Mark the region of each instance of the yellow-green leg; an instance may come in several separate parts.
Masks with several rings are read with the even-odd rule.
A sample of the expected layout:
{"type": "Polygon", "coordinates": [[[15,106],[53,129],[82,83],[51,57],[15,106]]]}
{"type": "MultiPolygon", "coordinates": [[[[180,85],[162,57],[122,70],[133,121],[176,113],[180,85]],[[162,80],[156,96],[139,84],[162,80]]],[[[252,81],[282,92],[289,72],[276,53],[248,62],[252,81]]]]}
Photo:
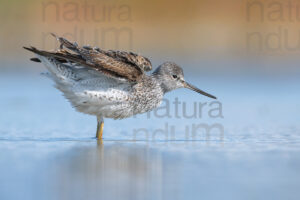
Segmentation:
{"type": "Polygon", "coordinates": [[[102,140],[103,132],[104,125],[104,121],[102,117],[97,117],[97,128],[96,137],[98,140],[102,140]]]}

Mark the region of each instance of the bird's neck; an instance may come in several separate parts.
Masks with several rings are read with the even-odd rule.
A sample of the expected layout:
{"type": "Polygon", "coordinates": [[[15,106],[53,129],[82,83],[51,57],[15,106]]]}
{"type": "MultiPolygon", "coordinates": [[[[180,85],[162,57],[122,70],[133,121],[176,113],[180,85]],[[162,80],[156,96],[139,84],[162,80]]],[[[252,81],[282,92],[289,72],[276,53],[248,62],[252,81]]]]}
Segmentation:
{"type": "Polygon", "coordinates": [[[172,90],[164,80],[164,78],[162,77],[163,76],[154,72],[151,76],[152,76],[153,80],[154,78],[155,80],[159,85],[159,86],[163,92],[164,94],[171,91],[172,90]]]}

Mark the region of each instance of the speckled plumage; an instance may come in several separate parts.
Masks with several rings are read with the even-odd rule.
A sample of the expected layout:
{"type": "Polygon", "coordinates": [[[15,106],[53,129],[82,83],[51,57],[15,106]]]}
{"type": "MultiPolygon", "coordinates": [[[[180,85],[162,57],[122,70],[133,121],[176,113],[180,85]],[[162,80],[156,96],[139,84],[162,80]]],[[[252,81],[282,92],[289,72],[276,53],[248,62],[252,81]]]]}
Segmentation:
{"type": "Polygon", "coordinates": [[[55,36],[61,44],[61,48],[55,52],[37,50],[35,47],[28,48],[24,48],[35,53],[38,58],[33,58],[32,61],[41,62],[46,66],[49,72],[48,76],[53,79],[56,84],[56,88],[63,92],[64,96],[68,99],[76,110],[80,112],[97,116],[98,119],[109,118],[119,119],[126,118],[141,113],[147,112],[159,106],[163,98],[164,94],[175,89],[185,87],[215,99],[215,97],[208,94],[185,82],[182,69],[174,63],[170,62],[164,63],[155,70],[150,76],[144,73],[152,68],[151,62],[146,58],[137,54],[118,51],[105,51],[98,48],[84,47],[79,47],[76,43],[72,43],[63,38],[55,36]]]}
{"type": "Polygon", "coordinates": [[[39,58],[46,66],[50,72],[50,76],[55,82],[57,87],[71,103],[77,111],[106,118],[122,119],[140,113],[146,112],[158,106],[162,100],[163,92],[159,84],[158,84],[153,76],[143,75],[143,78],[137,83],[133,83],[120,79],[120,80],[105,76],[96,71],[88,70],[85,68],[73,68],[65,64],[61,64],[54,59],[39,56],[39,58]]]}

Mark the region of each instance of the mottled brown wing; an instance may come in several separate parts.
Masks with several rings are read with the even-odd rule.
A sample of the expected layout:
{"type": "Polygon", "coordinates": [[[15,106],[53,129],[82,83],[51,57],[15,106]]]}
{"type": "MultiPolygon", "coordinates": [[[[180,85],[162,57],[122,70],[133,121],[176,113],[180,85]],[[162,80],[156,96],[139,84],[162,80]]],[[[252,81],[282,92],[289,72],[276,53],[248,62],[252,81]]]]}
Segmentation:
{"type": "Polygon", "coordinates": [[[118,51],[113,50],[105,51],[102,50],[105,54],[111,57],[119,60],[125,62],[135,65],[142,69],[144,71],[148,71],[152,70],[152,65],[149,59],[145,57],[132,52],[118,51]]]}
{"type": "Polygon", "coordinates": [[[144,71],[138,66],[131,62],[127,62],[123,60],[117,59],[116,57],[112,57],[98,50],[96,50],[92,48],[83,47],[79,47],[76,43],[72,43],[65,39],[66,38],[58,37],[53,34],[61,44],[61,48],[65,47],[70,50],[76,53],[83,58],[88,65],[92,68],[96,70],[101,72],[105,71],[105,74],[109,73],[112,77],[113,76],[120,78],[121,77],[129,80],[130,81],[135,82],[139,80],[144,73],[144,71]]]}
{"type": "Polygon", "coordinates": [[[130,53],[121,51],[117,51],[111,50],[106,51],[101,49],[98,49],[98,51],[108,56],[124,62],[127,62],[135,65],[137,64],[135,60],[134,59],[133,55],[130,55],[130,53]]]}
{"type": "Polygon", "coordinates": [[[82,47],[86,50],[93,50],[106,55],[119,61],[134,65],[138,67],[143,71],[150,71],[152,70],[152,66],[151,61],[147,58],[145,57],[132,52],[121,51],[117,50],[108,50],[108,51],[101,49],[97,47],[85,46],[82,47]]]}
{"type": "Polygon", "coordinates": [[[124,62],[101,53],[91,50],[88,52],[81,52],[81,55],[86,59],[87,63],[88,63],[94,66],[93,68],[98,71],[100,71],[104,69],[111,72],[114,76],[121,77],[128,79],[129,81],[133,81],[135,82],[139,80],[144,73],[140,68],[130,63],[124,62]]]}
{"type": "Polygon", "coordinates": [[[61,63],[70,62],[89,68],[93,69],[102,73],[103,74],[113,78],[121,79],[125,79],[131,82],[135,82],[139,80],[143,73],[139,70],[134,67],[115,60],[104,55],[93,55],[92,53],[85,57],[77,54],[73,54],[66,51],[51,52],[39,50],[33,47],[27,48],[29,47],[24,47],[25,49],[35,53],[42,56],[54,58],[61,63]]]}

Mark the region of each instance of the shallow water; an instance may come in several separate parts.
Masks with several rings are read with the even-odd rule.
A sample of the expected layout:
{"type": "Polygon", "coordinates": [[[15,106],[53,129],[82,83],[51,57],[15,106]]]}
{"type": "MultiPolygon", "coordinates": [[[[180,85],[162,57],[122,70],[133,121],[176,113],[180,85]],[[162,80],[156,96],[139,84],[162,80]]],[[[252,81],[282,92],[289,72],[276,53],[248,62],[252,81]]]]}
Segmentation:
{"type": "Polygon", "coordinates": [[[77,113],[52,85],[51,81],[36,74],[2,74],[0,78],[1,91],[0,140],[0,199],[117,199],[272,199],[300,199],[300,132],[299,126],[300,96],[299,92],[300,84],[295,80],[260,80],[248,78],[242,79],[197,79],[190,76],[190,81],[218,97],[223,109],[221,114],[215,110],[217,103],[186,90],[179,90],[166,95],[165,109],[124,120],[105,120],[104,142],[100,143],[94,139],[96,122],[95,117],[77,113]],[[174,101],[177,97],[179,102],[177,113],[174,101]],[[197,117],[186,117],[192,114],[196,108],[197,117]],[[217,126],[209,131],[205,127],[217,126]],[[184,112],[183,104],[187,105],[184,112]]]}

